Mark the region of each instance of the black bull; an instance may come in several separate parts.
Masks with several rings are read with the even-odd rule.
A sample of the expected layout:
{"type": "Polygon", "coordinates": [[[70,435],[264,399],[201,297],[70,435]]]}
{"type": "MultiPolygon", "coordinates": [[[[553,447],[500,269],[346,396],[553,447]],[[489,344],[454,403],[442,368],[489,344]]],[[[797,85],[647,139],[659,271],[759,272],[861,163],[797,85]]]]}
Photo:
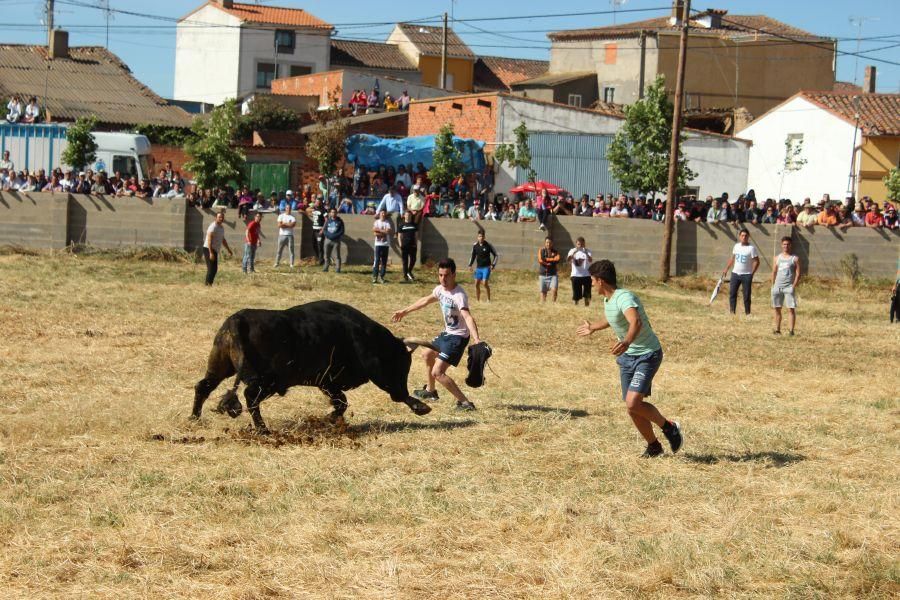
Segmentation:
{"type": "Polygon", "coordinates": [[[370,381],[389,394],[393,401],[405,403],[416,415],[426,415],[432,408],[408,394],[407,380],[411,362],[411,352],[419,345],[430,345],[418,340],[400,340],[385,327],[354,308],[340,303],[322,300],[281,310],[243,309],[227,318],[217,333],[209,357],[205,377],[196,384],[192,418],[199,418],[205,401],[224,379],[236,374],[233,387],[222,398],[217,410],[237,418],[243,409],[235,391],[240,383],[244,383],[246,404],[257,430],[263,434],[268,431],[260,413],[259,403],[275,394],[284,395],[289,388],[299,385],[317,387],[330,399],[333,409],[330,417],[337,421],[346,411],[347,401],[344,391],[356,388],[370,381]]]}

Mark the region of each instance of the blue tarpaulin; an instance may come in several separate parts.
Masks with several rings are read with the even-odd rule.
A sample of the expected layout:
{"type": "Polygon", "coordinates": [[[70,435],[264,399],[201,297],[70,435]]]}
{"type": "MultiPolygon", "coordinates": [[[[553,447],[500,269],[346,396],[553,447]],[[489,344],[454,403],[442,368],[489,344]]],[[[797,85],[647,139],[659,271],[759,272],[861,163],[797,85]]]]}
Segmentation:
{"type": "MultiPolygon", "coordinates": [[[[435,139],[434,135],[394,139],[389,139],[367,134],[357,134],[349,137],[346,141],[347,161],[373,169],[381,165],[397,167],[422,162],[427,169],[431,168],[435,139]]],[[[484,142],[471,139],[465,139],[453,136],[454,145],[460,150],[462,162],[466,172],[482,171],[485,167],[484,142]]]]}

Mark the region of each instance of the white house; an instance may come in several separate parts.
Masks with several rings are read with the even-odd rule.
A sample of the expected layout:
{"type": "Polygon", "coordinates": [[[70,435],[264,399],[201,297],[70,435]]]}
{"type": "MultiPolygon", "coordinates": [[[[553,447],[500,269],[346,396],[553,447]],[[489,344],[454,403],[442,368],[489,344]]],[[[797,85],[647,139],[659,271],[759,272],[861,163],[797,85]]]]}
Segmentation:
{"type": "MultiPolygon", "coordinates": [[[[752,140],[748,173],[748,186],[755,190],[757,198],[788,198],[796,202],[809,197],[815,202],[827,192],[832,199],[842,199],[847,194],[855,143],[860,143],[861,139],[854,123],[836,115],[801,92],[758,118],[740,132],[740,136],[752,140]]],[[[853,193],[852,181],[849,190],[853,193]]]]}
{"type": "Polygon", "coordinates": [[[176,32],[174,99],[218,104],[229,98],[239,98],[258,91],[269,91],[272,80],[279,77],[288,77],[324,71],[329,68],[332,26],[304,10],[234,2],[230,0],[211,0],[178,21],[176,32]]]}

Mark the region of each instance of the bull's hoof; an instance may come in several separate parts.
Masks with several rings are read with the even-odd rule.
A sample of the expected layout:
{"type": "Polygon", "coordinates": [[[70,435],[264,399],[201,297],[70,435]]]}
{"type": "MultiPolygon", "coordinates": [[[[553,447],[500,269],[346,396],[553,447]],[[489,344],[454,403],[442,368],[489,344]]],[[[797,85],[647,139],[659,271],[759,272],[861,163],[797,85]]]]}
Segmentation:
{"type": "Polygon", "coordinates": [[[218,405],[215,410],[221,414],[227,414],[232,418],[237,418],[242,414],[243,408],[237,395],[233,390],[230,390],[222,396],[218,405]]]}
{"type": "Polygon", "coordinates": [[[414,398],[410,398],[406,403],[411,410],[418,416],[423,416],[431,412],[431,407],[424,403],[414,398]]]}
{"type": "Polygon", "coordinates": [[[344,413],[337,413],[333,412],[328,415],[328,421],[334,425],[341,425],[345,424],[344,413]]]}
{"type": "Polygon", "coordinates": [[[270,432],[269,428],[264,425],[256,427],[256,434],[262,436],[267,436],[271,435],[271,430],[270,432]]]}

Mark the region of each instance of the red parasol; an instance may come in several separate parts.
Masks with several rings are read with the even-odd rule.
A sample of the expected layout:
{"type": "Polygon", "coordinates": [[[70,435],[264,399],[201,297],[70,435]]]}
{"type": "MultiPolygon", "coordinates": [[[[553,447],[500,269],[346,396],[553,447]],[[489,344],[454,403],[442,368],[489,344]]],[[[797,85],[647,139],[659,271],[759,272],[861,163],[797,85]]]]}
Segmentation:
{"type": "Polygon", "coordinates": [[[541,180],[534,182],[528,182],[510,189],[510,193],[537,192],[546,189],[551,195],[556,196],[562,195],[566,193],[566,190],[554,184],[541,180]]]}

